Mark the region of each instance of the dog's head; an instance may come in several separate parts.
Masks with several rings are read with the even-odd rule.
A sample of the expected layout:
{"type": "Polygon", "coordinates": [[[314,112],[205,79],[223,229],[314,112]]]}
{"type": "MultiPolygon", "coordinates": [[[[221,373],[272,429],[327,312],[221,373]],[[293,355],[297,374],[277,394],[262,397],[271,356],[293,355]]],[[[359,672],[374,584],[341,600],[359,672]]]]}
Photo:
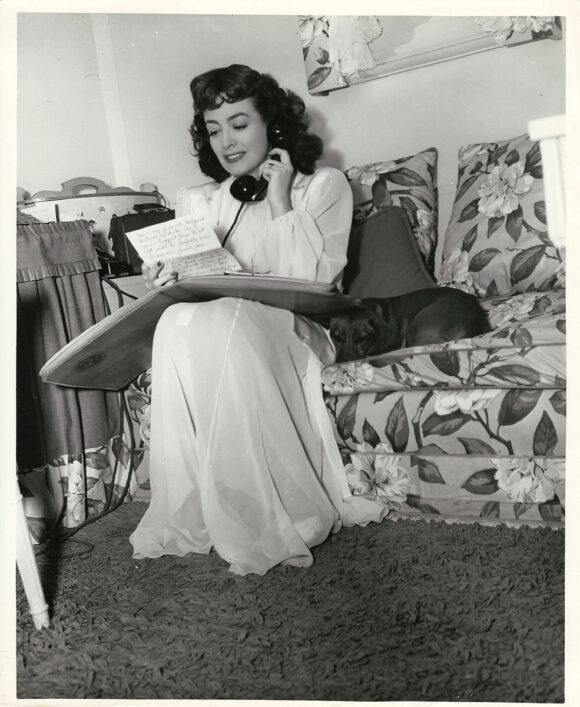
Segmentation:
{"type": "Polygon", "coordinates": [[[329,323],[329,333],[336,350],[336,362],[357,360],[390,351],[400,346],[402,336],[397,328],[385,320],[382,307],[379,303],[372,300],[362,300],[361,303],[366,309],[332,316],[329,323]]]}

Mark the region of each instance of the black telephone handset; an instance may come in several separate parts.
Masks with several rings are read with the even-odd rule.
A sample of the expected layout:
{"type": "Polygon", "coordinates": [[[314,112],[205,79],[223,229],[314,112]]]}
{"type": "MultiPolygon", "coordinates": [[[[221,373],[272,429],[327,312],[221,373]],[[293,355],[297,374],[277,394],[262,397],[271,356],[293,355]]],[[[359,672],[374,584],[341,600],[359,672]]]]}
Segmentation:
{"type": "MultiPolygon", "coordinates": [[[[258,179],[250,175],[245,175],[235,179],[230,187],[230,193],[236,199],[244,203],[261,201],[265,197],[269,181],[262,177],[258,179]]],[[[280,123],[273,121],[268,124],[268,141],[271,147],[277,147],[285,149],[289,139],[288,130],[280,123]]],[[[273,154],[268,158],[280,161],[279,155],[273,154]]]]}

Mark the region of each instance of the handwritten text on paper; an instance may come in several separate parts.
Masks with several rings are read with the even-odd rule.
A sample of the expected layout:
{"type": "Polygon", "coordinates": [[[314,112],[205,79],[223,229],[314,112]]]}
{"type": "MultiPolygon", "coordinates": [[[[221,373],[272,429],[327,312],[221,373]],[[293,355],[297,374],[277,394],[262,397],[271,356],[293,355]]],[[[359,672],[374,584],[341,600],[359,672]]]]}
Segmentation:
{"type": "Polygon", "coordinates": [[[127,233],[127,236],[145,263],[151,265],[159,261],[164,262],[167,269],[178,273],[180,277],[221,273],[227,270],[239,271],[241,267],[235,258],[221,246],[216,234],[209,226],[204,217],[191,214],[127,233]]]}

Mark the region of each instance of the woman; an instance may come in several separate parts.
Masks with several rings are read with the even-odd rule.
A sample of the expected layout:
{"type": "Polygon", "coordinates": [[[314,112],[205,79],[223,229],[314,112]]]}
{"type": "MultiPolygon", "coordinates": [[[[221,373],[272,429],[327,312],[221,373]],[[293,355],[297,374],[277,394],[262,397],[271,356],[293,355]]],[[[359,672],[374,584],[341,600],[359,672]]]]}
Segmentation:
{"type": "MultiPolygon", "coordinates": [[[[333,360],[334,350],[324,329],[303,317],[247,300],[226,298],[206,303],[173,305],[161,317],[154,336],[150,466],[152,502],[131,539],[135,557],[155,557],[166,554],[208,553],[213,547],[237,574],[263,573],[280,562],[305,567],[313,563],[310,549],[342,526],[382,519],[386,509],[369,501],[351,497],[322,397],[320,366],[333,360]]],[[[191,133],[202,171],[216,181],[201,187],[179,191],[175,215],[203,212],[222,242],[244,267],[281,276],[339,283],[344,266],[352,213],[352,196],[346,179],[338,169],[314,167],[323,150],[319,137],[309,134],[304,102],[292,92],[283,90],[272,77],[239,64],[201,74],[190,83],[195,110],[191,133]],[[229,192],[234,179],[249,175],[268,180],[265,200],[242,204],[229,192]],[[271,146],[272,125],[283,125],[287,149],[271,146]]],[[[148,287],[160,287],[176,278],[161,265],[143,269],[148,287]]]]}

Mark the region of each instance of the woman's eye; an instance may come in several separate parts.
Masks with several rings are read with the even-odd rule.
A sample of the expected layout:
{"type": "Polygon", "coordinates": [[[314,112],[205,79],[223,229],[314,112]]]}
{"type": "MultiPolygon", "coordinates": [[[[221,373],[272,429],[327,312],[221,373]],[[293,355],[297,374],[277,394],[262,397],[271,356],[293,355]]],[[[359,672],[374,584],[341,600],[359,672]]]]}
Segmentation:
{"type": "Polygon", "coordinates": [[[247,124],[237,124],[239,125],[234,125],[234,129],[237,130],[242,130],[246,128],[247,126],[247,124]]]}
{"type": "Polygon", "coordinates": [[[209,138],[214,137],[218,134],[218,131],[216,130],[211,130],[213,131],[208,131],[209,138]]]}

